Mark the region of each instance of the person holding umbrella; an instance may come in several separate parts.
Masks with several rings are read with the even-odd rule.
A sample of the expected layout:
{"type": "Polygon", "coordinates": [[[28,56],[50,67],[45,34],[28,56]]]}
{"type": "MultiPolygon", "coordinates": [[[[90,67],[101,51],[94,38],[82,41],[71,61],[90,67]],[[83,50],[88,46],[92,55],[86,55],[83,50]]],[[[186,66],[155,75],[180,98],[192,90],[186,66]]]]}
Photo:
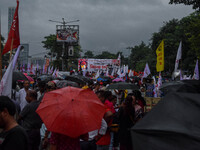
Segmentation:
{"type": "Polygon", "coordinates": [[[101,124],[103,116],[105,112],[105,107],[92,90],[86,89],[77,88],[68,86],[60,89],[55,90],[45,93],[45,94],[37,110],[36,111],[40,116],[48,130],[52,132],[50,139],[50,150],[58,150],[63,149],[69,150],[71,149],[76,150],[80,150],[80,138],[86,140],[87,140],[88,136],[88,132],[96,130],[101,128],[101,124]]]}

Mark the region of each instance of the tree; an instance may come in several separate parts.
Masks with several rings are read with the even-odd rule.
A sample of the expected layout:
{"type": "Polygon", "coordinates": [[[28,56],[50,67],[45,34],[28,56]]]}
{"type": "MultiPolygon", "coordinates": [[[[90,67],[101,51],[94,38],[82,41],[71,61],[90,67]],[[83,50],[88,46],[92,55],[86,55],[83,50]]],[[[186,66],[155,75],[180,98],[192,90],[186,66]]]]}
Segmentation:
{"type": "Polygon", "coordinates": [[[171,75],[171,74],[174,70],[175,61],[178,48],[180,41],[182,41],[182,58],[180,63],[179,64],[179,68],[186,71],[190,74],[192,74],[194,69],[196,59],[200,57],[200,48],[199,50],[200,44],[200,30],[199,32],[200,24],[200,19],[199,12],[194,12],[196,13],[193,13],[189,16],[182,18],[180,21],[176,19],[173,19],[168,22],[165,22],[164,24],[157,33],[153,33],[153,35],[151,39],[152,40],[152,44],[151,46],[155,53],[156,49],[161,41],[162,40],[164,39],[165,45],[165,68],[164,72],[171,75]]]}
{"type": "Polygon", "coordinates": [[[169,4],[179,4],[192,5],[193,9],[194,9],[197,10],[195,9],[200,10],[200,1],[198,0],[170,0],[169,4]]]}
{"type": "MultiPolygon", "coordinates": [[[[10,54],[9,53],[5,53],[7,54],[2,55],[2,69],[4,66],[8,66],[9,62],[8,64],[10,54]]],[[[1,34],[1,51],[3,51],[3,43],[5,39],[1,34]]]]}
{"type": "Polygon", "coordinates": [[[160,29],[159,33],[154,33],[152,39],[152,51],[153,49],[155,54],[156,54],[156,50],[161,41],[164,40],[164,50],[165,72],[169,72],[170,75],[173,72],[174,68],[175,59],[179,43],[182,40],[180,34],[177,29],[177,26],[179,26],[179,22],[177,19],[173,19],[167,22],[164,22],[164,24],[160,29]]]}
{"type": "Polygon", "coordinates": [[[48,35],[50,36],[43,37],[45,38],[45,40],[41,42],[45,45],[43,47],[51,51],[48,54],[51,59],[55,58],[55,60],[53,62],[54,67],[56,67],[60,69],[62,68],[62,58],[64,61],[64,65],[67,66],[66,70],[67,68],[68,70],[68,66],[69,66],[76,63],[77,62],[77,58],[81,57],[80,56],[81,49],[80,45],[76,46],[74,46],[74,56],[70,57],[68,55],[67,50],[67,46],[69,45],[65,44],[65,49],[63,52],[63,43],[60,43],[56,41],[56,35],[52,34],[48,35]]]}
{"type": "Polygon", "coordinates": [[[194,50],[195,55],[196,53],[197,58],[200,58],[200,29],[199,31],[200,27],[200,12],[196,12],[187,17],[189,20],[190,18],[190,24],[188,24],[187,29],[187,34],[186,32],[188,39],[188,40],[191,46],[191,49],[194,50]]]}
{"type": "Polygon", "coordinates": [[[78,69],[78,58],[80,58],[80,52],[82,52],[81,47],[80,45],[76,45],[78,46],[74,46],[74,55],[72,56],[67,57],[69,58],[68,63],[68,70],[71,69],[78,69]]]}
{"type": "Polygon", "coordinates": [[[111,53],[107,51],[103,51],[102,54],[98,55],[95,56],[96,59],[116,59],[116,55],[111,53]]]}
{"type": "Polygon", "coordinates": [[[88,50],[88,51],[84,53],[84,58],[94,58],[94,55],[92,51],[88,50]]]}
{"type": "Polygon", "coordinates": [[[151,69],[151,70],[155,70],[152,68],[156,68],[154,67],[155,65],[155,57],[154,53],[150,47],[148,46],[142,41],[140,45],[136,45],[135,47],[129,47],[130,50],[131,48],[131,53],[129,57],[129,64],[130,68],[138,72],[139,71],[143,71],[145,67],[145,64],[148,63],[151,69]]]}

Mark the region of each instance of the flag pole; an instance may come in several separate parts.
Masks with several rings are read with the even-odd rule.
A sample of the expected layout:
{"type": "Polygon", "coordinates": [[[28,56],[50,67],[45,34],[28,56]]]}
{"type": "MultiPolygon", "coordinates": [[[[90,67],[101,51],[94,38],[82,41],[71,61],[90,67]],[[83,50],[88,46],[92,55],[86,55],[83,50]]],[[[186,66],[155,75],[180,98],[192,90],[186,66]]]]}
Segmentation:
{"type": "Polygon", "coordinates": [[[13,44],[14,38],[12,38],[11,45],[10,56],[10,60],[11,62],[12,54],[13,44]]]}
{"type": "Polygon", "coordinates": [[[2,56],[1,43],[1,8],[0,10],[0,81],[2,78],[2,56]]]}

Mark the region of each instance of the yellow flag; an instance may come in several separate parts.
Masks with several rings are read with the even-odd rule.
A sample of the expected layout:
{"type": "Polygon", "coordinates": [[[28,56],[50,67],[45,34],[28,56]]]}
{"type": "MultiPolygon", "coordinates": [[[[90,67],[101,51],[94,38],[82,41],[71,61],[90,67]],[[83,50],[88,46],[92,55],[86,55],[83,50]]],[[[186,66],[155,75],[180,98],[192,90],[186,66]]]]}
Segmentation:
{"type": "Polygon", "coordinates": [[[157,72],[160,72],[164,70],[164,41],[162,40],[160,44],[156,50],[157,58],[157,62],[156,66],[157,72]]]}

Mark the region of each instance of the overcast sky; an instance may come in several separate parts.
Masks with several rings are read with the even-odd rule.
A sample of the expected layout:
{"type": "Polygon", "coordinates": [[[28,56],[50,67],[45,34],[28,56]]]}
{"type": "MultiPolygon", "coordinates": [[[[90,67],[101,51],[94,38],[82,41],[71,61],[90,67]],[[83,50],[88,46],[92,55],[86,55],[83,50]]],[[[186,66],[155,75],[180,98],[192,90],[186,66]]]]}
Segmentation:
{"type": "MultiPolygon", "coordinates": [[[[57,23],[47,21],[50,20],[62,21],[62,17],[67,21],[75,20],[79,19],[80,21],[74,24],[80,25],[80,43],[83,51],[92,50],[94,54],[98,54],[102,51],[109,51],[112,53],[116,53],[123,50],[127,52],[126,47],[138,45],[143,41],[148,44],[153,32],[158,32],[160,27],[163,25],[163,22],[168,21],[174,18],[180,19],[188,15],[194,11],[190,6],[180,5],[168,5],[169,0],[20,0],[19,9],[19,22],[21,43],[29,43],[29,55],[37,56],[33,54],[38,54],[46,50],[42,47],[41,41],[50,34],[55,34],[57,23]]],[[[1,26],[2,34],[7,40],[8,22],[8,7],[16,7],[16,0],[0,0],[1,18],[1,26]]]]}

